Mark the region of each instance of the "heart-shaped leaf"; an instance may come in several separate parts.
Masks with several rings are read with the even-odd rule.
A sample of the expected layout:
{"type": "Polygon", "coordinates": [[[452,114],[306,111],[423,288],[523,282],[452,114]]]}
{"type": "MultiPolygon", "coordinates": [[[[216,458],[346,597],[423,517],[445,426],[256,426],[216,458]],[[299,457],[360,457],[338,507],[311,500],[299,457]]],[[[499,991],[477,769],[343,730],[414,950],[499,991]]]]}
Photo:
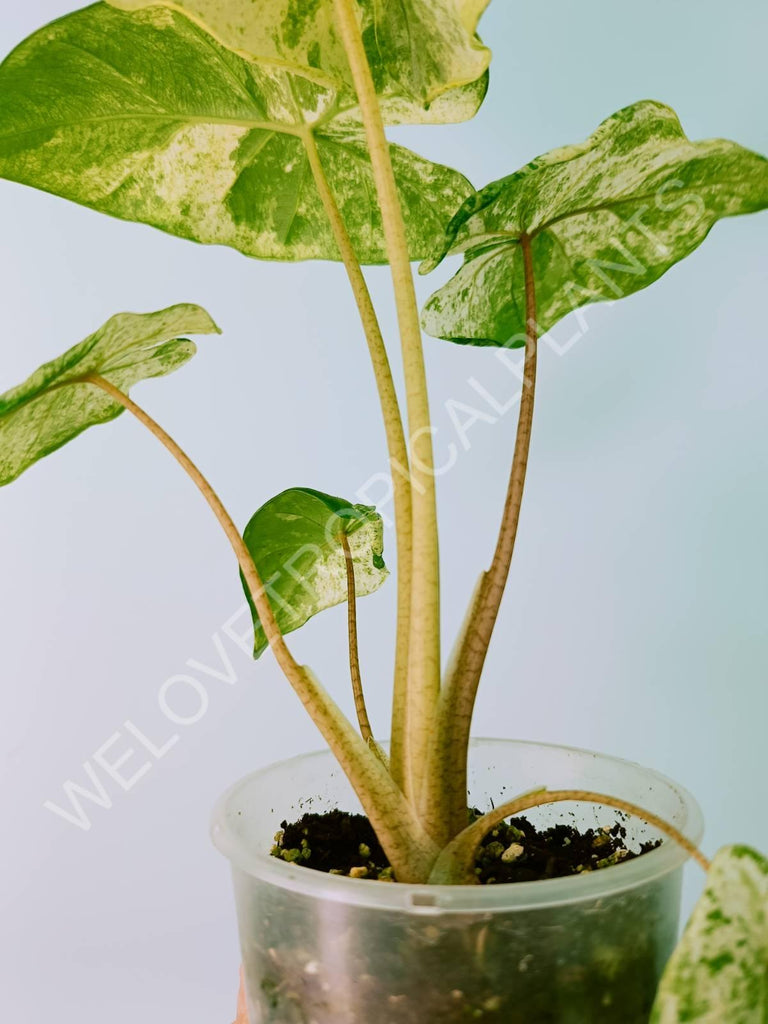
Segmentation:
{"type": "MultiPolygon", "coordinates": [[[[293,260],[316,258],[338,259],[338,250],[308,163],[305,145],[312,138],[361,262],[385,262],[387,258],[372,172],[361,127],[345,118],[335,90],[273,65],[252,63],[218,44],[205,30],[178,12],[156,6],[130,15],[100,2],[61,19],[29,38],[0,65],[0,174],[124,219],[144,222],[198,242],[229,245],[253,257],[293,260]]],[[[406,220],[409,244],[414,259],[434,249],[451,217],[472,189],[462,175],[393,145],[392,154],[406,220]]]]}
{"type": "Polygon", "coordinates": [[[536,289],[538,327],[542,333],[571,311],[588,303],[619,298],[648,286],[698,246],[719,218],[761,210],[768,205],[768,160],[731,142],[720,140],[690,143],[673,111],[660,103],[645,101],[626,108],[606,120],[585,143],[549,152],[510,176],[492,184],[470,198],[451,223],[441,252],[421,268],[426,273],[448,253],[465,252],[465,263],[458,273],[428,301],[423,314],[424,329],[435,336],[469,344],[523,346],[525,339],[524,262],[519,238],[530,236],[536,289]]]}
{"type": "Polygon", "coordinates": [[[114,419],[125,410],[96,385],[82,382],[84,378],[97,374],[125,393],[140,380],[167,375],[188,362],[197,351],[194,343],[178,335],[221,333],[208,314],[198,306],[184,304],[150,314],[120,314],[110,319],[102,328],[58,358],[42,366],[25,382],[0,396],[0,486],[10,483],[35,462],[67,443],[88,427],[114,419]]]}
{"type": "MultiPolygon", "coordinates": [[[[287,633],[298,628],[319,612],[347,600],[346,557],[341,538],[343,533],[347,536],[354,566],[357,597],[374,593],[389,576],[383,560],[383,526],[381,518],[373,507],[358,505],[310,489],[294,488],[281,493],[259,509],[251,519],[244,533],[244,539],[258,570],[282,633],[287,633]]],[[[255,637],[254,657],[258,658],[269,645],[250,596],[245,588],[254,617],[255,637]]]]}
{"type": "Polygon", "coordinates": [[[768,860],[747,847],[732,846],[721,850],[713,861],[705,891],[667,968],[661,983],[652,1017],[652,1024],[762,1024],[768,1021],[768,860]]]}
{"type": "MultiPolygon", "coordinates": [[[[477,38],[477,24],[490,0],[400,0],[396,3],[383,3],[379,0],[360,0],[363,35],[384,116],[389,123],[440,123],[465,120],[474,116],[485,94],[491,53],[477,38]]],[[[107,0],[113,7],[132,12],[159,5],[181,11],[208,31],[219,43],[257,62],[270,62],[310,78],[344,96],[344,106],[354,106],[352,81],[345,52],[335,24],[333,0],[261,0],[257,9],[252,0],[107,0]]]]}

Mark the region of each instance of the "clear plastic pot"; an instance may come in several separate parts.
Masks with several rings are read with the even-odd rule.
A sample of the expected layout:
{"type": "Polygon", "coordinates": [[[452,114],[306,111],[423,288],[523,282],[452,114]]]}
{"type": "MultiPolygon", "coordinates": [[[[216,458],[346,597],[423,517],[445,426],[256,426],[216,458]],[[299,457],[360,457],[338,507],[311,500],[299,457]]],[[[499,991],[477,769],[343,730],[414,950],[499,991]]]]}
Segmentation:
{"type": "MultiPolygon", "coordinates": [[[[328,752],[293,759],[248,776],[225,794],[214,814],[213,839],[232,864],[251,1024],[451,1024],[477,1020],[493,1024],[647,1024],[658,979],[678,936],[682,868],[687,856],[671,841],[634,861],[573,877],[509,885],[444,887],[404,885],[327,875],[271,858],[269,851],[282,820],[298,818],[305,810],[360,809],[352,789],[328,752]]],[[[685,790],[660,775],[632,763],[575,749],[513,741],[483,740],[473,743],[470,778],[472,804],[483,809],[537,786],[605,791],[655,812],[699,843],[703,827],[699,807],[685,790]]],[[[552,806],[527,814],[537,825],[565,821],[585,827],[615,824],[617,813],[607,808],[573,804],[552,806]]],[[[640,822],[626,822],[632,842],[659,837],[640,822]]]]}

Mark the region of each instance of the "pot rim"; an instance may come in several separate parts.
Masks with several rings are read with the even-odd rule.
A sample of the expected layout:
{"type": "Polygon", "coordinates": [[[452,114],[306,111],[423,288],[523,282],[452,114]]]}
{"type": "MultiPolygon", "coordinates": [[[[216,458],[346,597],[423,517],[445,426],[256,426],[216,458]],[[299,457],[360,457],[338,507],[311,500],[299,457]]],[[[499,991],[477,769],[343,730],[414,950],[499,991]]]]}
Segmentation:
{"type": "MultiPolygon", "coordinates": [[[[211,837],[216,848],[230,861],[233,868],[267,883],[315,898],[391,911],[396,910],[424,914],[451,912],[504,912],[537,909],[549,906],[597,900],[651,883],[683,867],[689,856],[676,842],[665,838],[659,847],[633,860],[596,871],[554,879],[483,886],[468,885],[388,884],[375,880],[331,875],[281,861],[264,851],[247,849],[234,828],[234,820],[241,812],[232,810],[241,793],[256,784],[266,783],[271,773],[315,760],[340,771],[329,749],[288,758],[246,775],[225,791],[215,806],[211,822],[211,837]]],[[[472,747],[495,745],[544,749],[592,758],[642,772],[647,778],[650,792],[656,786],[672,792],[679,798],[681,813],[673,822],[694,844],[699,845],[704,831],[703,815],[697,801],[687,789],[661,773],[625,759],[572,746],[524,740],[479,738],[472,740],[472,747]]],[[[324,774],[318,763],[318,775],[324,774]]]]}

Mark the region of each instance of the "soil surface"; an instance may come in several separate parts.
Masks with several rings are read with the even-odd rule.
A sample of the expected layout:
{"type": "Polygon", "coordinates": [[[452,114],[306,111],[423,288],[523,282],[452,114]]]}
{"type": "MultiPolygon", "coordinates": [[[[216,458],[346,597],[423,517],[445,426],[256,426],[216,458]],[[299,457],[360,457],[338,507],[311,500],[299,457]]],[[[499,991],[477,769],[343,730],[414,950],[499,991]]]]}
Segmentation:
{"type": "MultiPolygon", "coordinates": [[[[559,824],[540,830],[524,817],[517,817],[496,827],[485,838],[478,852],[475,871],[481,884],[498,884],[563,877],[596,870],[641,856],[660,845],[659,841],[642,843],[638,849],[630,849],[626,843],[627,831],[620,819],[611,826],[581,831],[571,824],[559,824]]],[[[335,810],[324,814],[308,813],[294,823],[283,822],[272,850],[274,856],[321,872],[390,882],[397,880],[366,816],[335,810]]],[[[471,809],[468,819],[469,824],[481,816],[481,812],[471,809]]]]}

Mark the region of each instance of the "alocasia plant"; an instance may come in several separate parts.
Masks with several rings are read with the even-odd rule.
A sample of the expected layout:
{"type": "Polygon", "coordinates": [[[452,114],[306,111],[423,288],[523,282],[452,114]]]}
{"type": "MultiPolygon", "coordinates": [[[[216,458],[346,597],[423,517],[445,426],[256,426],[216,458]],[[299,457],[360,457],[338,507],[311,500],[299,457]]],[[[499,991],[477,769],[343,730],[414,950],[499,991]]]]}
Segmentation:
{"type": "MultiPolygon", "coordinates": [[[[333,259],[345,265],[375,373],[395,485],[398,609],[390,757],[375,742],[366,712],[357,647],[356,600],[384,583],[382,523],[376,510],[305,488],[293,488],[264,503],[241,535],[212,487],[178,445],[127,394],[137,381],[175,371],[194,354],[194,345],[177,336],[217,331],[206,312],[189,305],[143,316],[123,314],[0,399],[0,485],[87,428],[129,410],[165,445],[197,486],[231,542],[253,613],[256,657],[269,647],[355,788],[400,881],[465,882],[479,840],[503,817],[521,808],[575,797],[573,793],[537,793],[503,806],[467,828],[467,755],[474,702],[514,551],[533,422],[539,336],[584,303],[620,298],[649,285],[698,246],[718,219],[768,207],[768,160],[729,141],[689,142],[673,110],[657,102],[638,102],[609,117],[587,141],[550,152],[477,192],[462,174],[386,141],[385,124],[442,124],[474,116],[486,92],[490,53],[476,33],[487,0],[313,0],[177,0],[109,0],[69,14],[25,40],[0,66],[0,174],[118,217],[148,224],[198,242],[231,246],[249,256],[277,260],[333,259]],[[525,374],[513,464],[494,560],[478,581],[448,671],[441,674],[440,589],[432,435],[421,326],[434,336],[461,343],[525,348],[525,374]],[[349,656],[359,731],[308,670],[292,657],[284,637],[323,609],[348,602],[349,656]],[[402,347],[408,418],[402,417],[387,350],[361,267],[372,262],[390,264],[402,347]],[[420,320],[410,262],[419,259],[426,274],[448,254],[464,254],[464,266],[428,302],[420,320]]],[[[765,863],[736,847],[715,859],[707,892],[660,991],[656,1021],[765,1019],[765,863]]],[[[580,799],[612,802],[609,795],[582,793],[580,799]]]]}

